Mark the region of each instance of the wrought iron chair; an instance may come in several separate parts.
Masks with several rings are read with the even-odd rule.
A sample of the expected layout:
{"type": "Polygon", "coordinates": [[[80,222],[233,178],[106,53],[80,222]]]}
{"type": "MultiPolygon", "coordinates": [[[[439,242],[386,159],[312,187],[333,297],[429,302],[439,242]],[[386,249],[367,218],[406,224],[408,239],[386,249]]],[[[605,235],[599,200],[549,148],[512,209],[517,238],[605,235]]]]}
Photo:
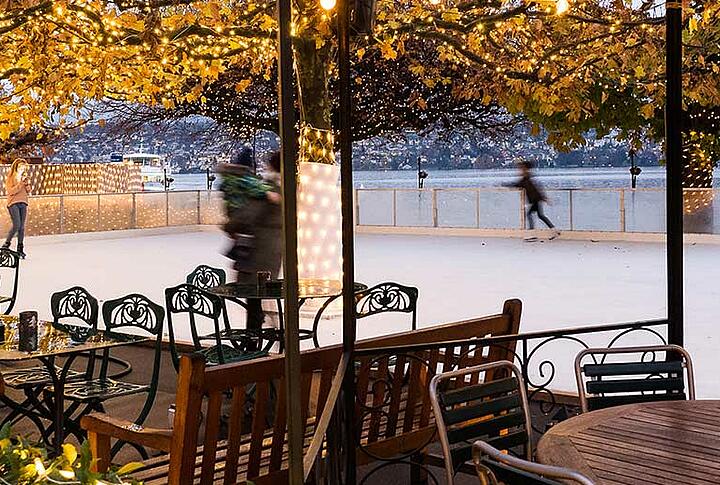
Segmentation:
{"type": "Polygon", "coordinates": [[[3,312],[3,314],[8,315],[10,314],[15,305],[17,296],[19,279],[20,256],[17,252],[4,248],[0,250],[0,268],[8,268],[8,273],[12,272],[12,276],[13,280],[12,285],[12,289],[9,296],[5,295],[0,295],[0,305],[8,305],[3,312]]]}
{"type": "Polygon", "coordinates": [[[605,348],[593,348],[580,351],[575,360],[575,371],[582,412],[586,412],[620,405],[646,402],[694,399],[695,395],[693,366],[689,353],[681,347],[676,345],[605,348]],[[607,362],[608,355],[641,354],[641,361],[621,362],[607,362]],[[666,360],[657,360],[658,352],[666,352],[666,360]],[[653,361],[643,361],[646,355],[652,355],[653,361]],[[582,363],[589,356],[592,361],[582,363]],[[685,377],[683,373],[687,373],[687,385],[685,377]]]}
{"type": "MultiPolygon", "coordinates": [[[[51,310],[54,327],[70,333],[80,339],[92,333],[97,330],[99,307],[97,299],[82,287],[77,286],[63,291],[54,293],[51,297],[51,310]],[[65,324],[71,318],[73,325],[65,324]]],[[[12,422],[21,416],[20,409],[40,408],[40,397],[45,387],[52,384],[52,378],[46,367],[42,366],[31,367],[10,369],[4,372],[4,378],[8,387],[22,390],[25,396],[25,402],[9,406],[15,409],[3,419],[3,423],[12,422]]],[[[93,353],[84,356],[88,358],[88,365],[86,371],[82,372],[69,368],[64,372],[68,381],[77,380],[92,375],[94,367],[95,357],[93,353]]],[[[40,426],[39,431],[44,435],[50,430],[40,426]]],[[[60,375],[61,368],[56,367],[55,375],[60,375]]],[[[65,366],[69,366],[73,362],[66,362],[65,366]]],[[[41,422],[37,421],[36,426],[41,422]]]]}
{"type": "Polygon", "coordinates": [[[189,274],[186,279],[186,283],[195,286],[204,290],[221,285],[226,283],[227,278],[225,270],[220,268],[216,268],[206,265],[200,265],[189,274]]]}
{"type": "MultiPolygon", "coordinates": [[[[382,313],[408,313],[412,315],[411,324],[411,330],[417,330],[417,303],[420,291],[414,287],[406,286],[392,282],[384,282],[369,288],[356,289],[355,294],[356,319],[360,319],[382,313]]],[[[313,327],[309,334],[312,338],[316,348],[320,347],[317,336],[319,324],[325,311],[333,302],[342,297],[339,295],[327,300],[317,313],[313,323],[313,327]]]]}
{"type": "Polygon", "coordinates": [[[179,367],[179,356],[175,342],[175,324],[172,319],[173,315],[184,314],[188,317],[193,346],[197,352],[204,355],[209,365],[215,365],[255,358],[267,355],[267,351],[248,351],[244,350],[253,336],[233,332],[234,336],[232,340],[221,329],[221,319],[227,324],[225,317],[225,308],[222,299],[196,286],[188,283],[165,289],[165,293],[169,335],[172,360],[177,371],[179,367]],[[212,322],[214,333],[201,335],[198,325],[198,317],[212,322]],[[214,345],[208,346],[202,344],[212,340],[214,345]],[[232,341],[234,345],[223,342],[232,341]]]}
{"type": "Polygon", "coordinates": [[[356,315],[358,319],[365,318],[376,314],[393,312],[408,313],[412,315],[411,326],[412,331],[417,329],[417,304],[419,293],[418,288],[406,286],[392,282],[384,282],[364,290],[356,293],[356,315]]]}
{"type": "Polygon", "coordinates": [[[538,464],[504,453],[483,441],[476,441],[473,445],[473,461],[481,485],[519,484],[528,485],[567,485],[568,481],[582,485],[594,485],[594,482],[581,473],[567,468],[538,464]]]}
{"type": "Polygon", "coordinates": [[[473,441],[481,440],[500,450],[512,450],[521,449],[526,459],[531,460],[533,452],[530,438],[531,428],[530,416],[525,387],[520,370],[509,361],[498,361],[439,374],[432,378],[429,387],[430,398],[445,461],[447,484],[454,484],[454,476],[459,467],[472,459],[473,441]]]}
{"type": "MultiPolygon", "coordinates": [[[[53,318],[53,326],[64,331],[77,332],[86,329],[90,332],[97,330],[98,316],[98,301],[84,288],[77,286],[66,290],[54,293],[51,297],[51,311],[53,318]],[[70,318],[85,325],[81,327],[66,325],[63,321],[70,318]]],[[[52,380],[45,366],[34,366],[36,367],[21,368],[5,371],[4,376],[8,387],[15,388],[23,388],[48,385],[52,380]]],[[[80,377],[83,373],[70,369],[67,375],[69,379],[80,377]]]]}
{"type": "MultiPolygon", "coordinates": [[[[134,423],[141,426],[144,422],[151,410],[157,393],[161,363],[163,328],[165,313],[163,308],[142,295],[132,294],[120,298],[103,302],[102,313],[106,331],[111,333],[121,329],[132,329],[153,337],[155,342],[151,376],[149,384],[137,384],[108,377],[109,364],[112,360],[109,349],[104,351],[98,377],[67,383],[64,396],[68,401],[85,403],[85,407],[73,421],[78,422],[81,416],[95,410],[101,410],[104,402],[119,397],[147,393],[145,402],[134,423]]],[[[118,441],[112,449],[113,455],[123,446],[124,442],[118,441]]],[[[140,447],[136,447],[143,457],[147,457],[146,452],[140,447]]]]}

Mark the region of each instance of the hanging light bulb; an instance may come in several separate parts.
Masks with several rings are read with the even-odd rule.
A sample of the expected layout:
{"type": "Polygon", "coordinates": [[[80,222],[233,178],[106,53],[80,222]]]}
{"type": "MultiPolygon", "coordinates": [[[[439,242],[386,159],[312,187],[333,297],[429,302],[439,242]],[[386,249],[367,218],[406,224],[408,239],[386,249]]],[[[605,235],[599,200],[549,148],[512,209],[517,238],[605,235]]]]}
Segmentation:
{"type": "Polygon", "coordinates": [[[570,7],[569,2],[569,0],[557,0],[556,5],[556,13],[557,15],[561,15],[568,11],[570,7]]]}
{"type": "Polygon", "coordinates": [[[323,9],[327,11],[329,11],[336,7],[336,0],[320,0],[320,4],[323,9]]]}

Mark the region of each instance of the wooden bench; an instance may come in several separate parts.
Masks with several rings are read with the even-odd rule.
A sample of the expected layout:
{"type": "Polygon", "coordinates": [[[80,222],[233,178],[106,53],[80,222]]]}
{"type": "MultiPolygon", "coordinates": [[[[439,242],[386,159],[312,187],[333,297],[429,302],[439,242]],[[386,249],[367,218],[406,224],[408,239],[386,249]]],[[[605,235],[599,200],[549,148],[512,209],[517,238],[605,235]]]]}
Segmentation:
{"type": "MultiPolygon", "coordinates": [[[[82,425],[87,432],[98,470],[105,470],[109,463],[111,439],[120,439],[168,453],[145,462],[145,467],[133,475],[147,485],[232,484],[251,481],[258,485],[287,481],[287,464],[284,356],[272,356],[250,361],[207,368],[201,356],[182,356],[177,385],[176,410],[173,429],[138,428],[127,422],[100,413],[83,417],[82,425]],[[228,409],[222,408],[226,395],[232,395],[228,409]],[[223,432],[221,423],[227,423],[227,431],[223,432]]],[[[427,396],[427,379],[417,374],[419,368],[409,365],[410,374],[404,392],[392,395],[389,405],[397,408],[403,424],[390,431],[387,422],[373,421],[372,416],[358,424],[364,441],[385,452],[394,451],[400,452],[426,435],[431,413],[427,396]]],[[[334,346],[303,352],[301,356],[302,406],[307,449],[326,403],[334,402],[337,392],[334,385],[350,363],[341,361],[342,347],[334,346]]],[[[475,338],[516,333],[519,323],[521,305],[518,300],[505,302],[502,314],[358,342],[357,348],[363,349],[475,338]]],[[[360,383],[358,396],[374,396],[371,371],[360,383]]],[[[393,368],[401,369],[397,362],[393,368]]]]}

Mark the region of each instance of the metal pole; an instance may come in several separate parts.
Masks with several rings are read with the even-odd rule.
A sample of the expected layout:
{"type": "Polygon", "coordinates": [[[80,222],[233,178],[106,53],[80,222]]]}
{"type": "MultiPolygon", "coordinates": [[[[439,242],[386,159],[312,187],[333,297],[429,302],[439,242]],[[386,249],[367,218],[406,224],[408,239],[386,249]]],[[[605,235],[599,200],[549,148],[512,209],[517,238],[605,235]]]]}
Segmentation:
{"type": "Polygon", "coordinates": [[[337,4],[338,42],[338,59],[340,91],[339,114],[341,169],[343,285],[343,351],[350,354],[351,360],[347,368],[343,384],[343,402],[346,413],[344,423],[346,484],[352,485],[356,484],[355,437],[355,397],[354,366],[352,356],[355,347],[356,333],[356,322],[354,288],[354,238],[352,170],[352,135],[350,65],[349,0],[340,0],[337,4]]]}
{"type": "Polygon", "coordinates": [[[284,315],[285,333],[284,338],[285,366],[286,408],[288,428],[288,485],[300,485],[304,482],[303,457],[304,423],[302,417],[301,403],[299,333],[298,274],[297,241],[297,203],[296,196],[297,180],[295,119],[293,81],[293,61],[292,42],[290,34],[291,20],[291,0],[277,0],[278,12],[278,43],[279,49],[278,72],[279,121],[281,145],[281,163],[283,226],[283,244],[284,298],[285,302],[284,315]]]}
{"type": "Polygon", "coordinates": [[[684,318],[683,271],[683,198],[682,175],[683,171],[682,148],[682,2],[666,1],[666,94],[665,123],[667,174],[666,180],[667,232],[667,298],[669,327],[668,332],[668,341],[672,344],[683,345],[684,318]]]}

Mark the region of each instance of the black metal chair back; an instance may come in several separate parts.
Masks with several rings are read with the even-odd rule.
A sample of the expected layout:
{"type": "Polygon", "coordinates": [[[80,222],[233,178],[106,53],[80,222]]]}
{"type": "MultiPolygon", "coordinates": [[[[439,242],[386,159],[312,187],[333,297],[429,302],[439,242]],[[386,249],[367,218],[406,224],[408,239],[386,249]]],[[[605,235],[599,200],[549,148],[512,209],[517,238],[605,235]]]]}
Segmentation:
{"type": "Polygon", "coordinates": [[[569,482],[585,485],[593,485],[592,481],[582,474],[568,468],[545,465],[524,460],[502,452],[483,441],[476,441],[473,445],[473,459],[478,477],[481,485],[520,484],[525,485],[565,485],[569,482]]]}
{"type": "MultiPolygon", "coordinates": [[[[83,341],[96,332],[98,327],[99,311],[99,305],[98,300],[82,287],[77,286],[51,294],[51,312],[53,319],[53,326],[58,329],[67,332],[74,340],[83,341]],[[72,319],[71,325],[66,324],[67,319],[72,319]],[[79,319],[85,326],[77,325],[79,319]]],[[[88,361],[85,373],[88,379],[92,378],[95,368],[96,353],[92,351],[87,354],[88,361]]],[[[124,361],[118,361],[124,365],[124,361]]]]}
{"type": "Polygon", "coordinates": [[[13,281],[12,284],[12,288],[9,295],[0,296],[0,305],[8,305],[3,312],[3,314],[7,315],[11,313],[15,305],[17,297],[19,278],[20,257],[18,253],[6,248],[2,248],[0,251],[0,269],[4,268],[8,269],[7,273],[11,273],[13,281]]]}
{"type": "Polygon", "coordinates": [[[359,319],[382,313],[397,312],[412,314],[412,330],[416,330],[417,326],[417,304],[419,293],[418,288],[406,286],[392,282],[384,282],[370,288],[356,293],[356,317],[359,319]]]}
{"type": "Polygon", "coordinates": [[[224,307],[222,299],[196,286],[188,283],[165,289],[169,336],[171,347],[171,354],[175,368],[179,370],[179,355],[176,348],[174,331],[176,326],[171,317],[178,314],[186,314],[189,321],[189,326],[194,346],[196,351],[203,351],[202,341],[208,339],[208,337],[203,338],[198,329],[198,317],[202,317],[212,322],[214,331],[213,337],[220,364],[225,362],[221,336],[220,321],[224,311],[224,307]]]}
{"type": "MultiPolygon", "coordinates": [[[[157,389],[157,384],[159,376],[162,348],[163,324],[165,316],[165,311],[163,307],[153,302],[143,295],[137,294],[132,294],[104,302],[102,306],[102,313],[106,331],[115,332],[120,329],[129,329],[138,330],[155,337],[155,347],[151,385],[152,400],[157,389]]],[[[103,360],[103,366],[101,370],[101,378],[105,378],[107,373],[108,358],[103,360]]]]}
{"type": "Polygon", "coordinates": [[[575,370],[582,412],[586,412],[620,405],[647,402],[694,399],[695,395],[692,361],[688,352],[681,347],[674,345],[586,349],[578,354],[575,361],[575,370]],[[608,355],[640,354],[640,361],[608,362],[608,355]],[[664,360],[658,357],[657,353],[666,353],[664,360]],[[687,386],[684,375],[687,374],[687,386]],[[652,360],[645,360],[650,355],[652,360]]]}
{"type": "Polygon", "coordinates": [[[472,444],[477,440],[481,440],[500,450],[514,450],[522,447],[525,456],[529,461],[532,457],[532,447],[530,439],[531,426],[525,386],[519,369],[508,361],[498,361],[448,372],[434,376],[430,383],[430,398],[443,451],[447,476],[447,483],[452,484],[455,473],[459,466],[472,459],[472,444]],[[491,376],[493,380],[485,380],[491,376]]]}
{"type": "Polygon", "coordinates": [[[204,290],[218,286],[226,283],[227,277],[225,270],[220,268],[216,268],[206,265],[200,265],[189,274],[186,279],[186,283],[197,287],[204,290]]]}
{"type": "Polygon", "coordinates": [[[98,300],[94,297],[85,289],[78,286],[65,290],[51,294],[51,311],[53,318],[53,325],[58,328],[65,329],[62,320],[72,318],[80,321],[93,330],[97,329],[99,313],[99,305],[98,300]]]}

